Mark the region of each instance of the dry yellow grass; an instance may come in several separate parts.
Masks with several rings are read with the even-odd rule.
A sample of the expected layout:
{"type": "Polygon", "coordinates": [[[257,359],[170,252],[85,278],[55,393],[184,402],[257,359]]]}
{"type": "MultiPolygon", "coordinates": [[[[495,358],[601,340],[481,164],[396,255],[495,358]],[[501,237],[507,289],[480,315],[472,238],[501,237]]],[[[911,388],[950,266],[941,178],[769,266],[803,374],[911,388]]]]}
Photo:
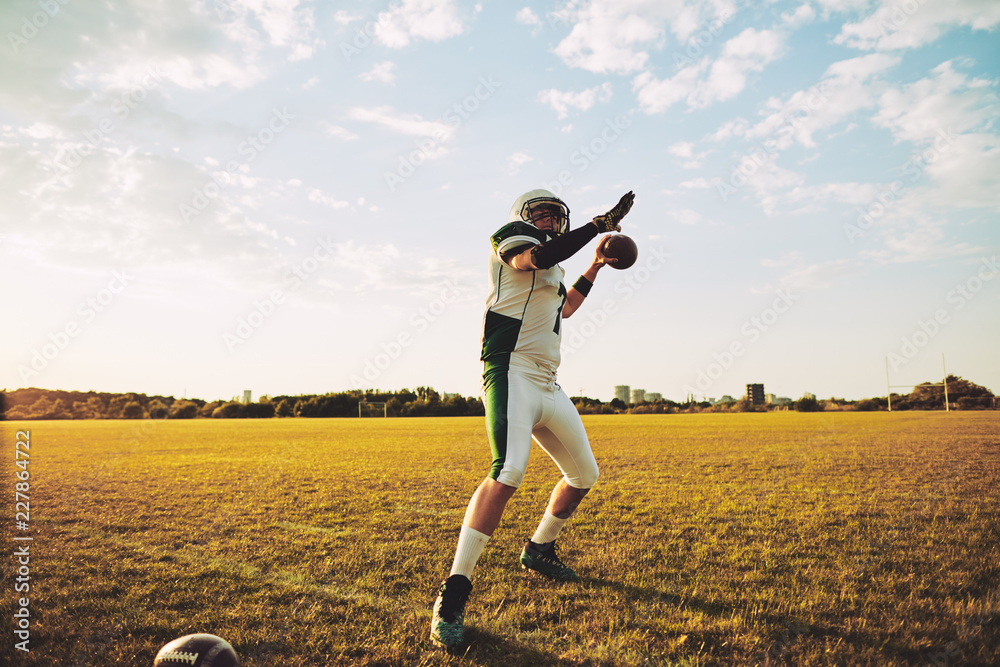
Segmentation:
{"type": "MultiPolygon", "coordinates": [[[[602,469],[601,480],[561,539],[563,556],[584,576],[580,584],[556,585],[523,574],[516,561],[522,543],[535,527],[557,471],[538,449],[501,526],[480,562],[468,616],[468,651],[454,656],[434,649],[427,638],[430,605],[449,564],[466,500],[487,469],[489,456],[481,418],[353,420],[2,422],[4,494],[13,499],[15,429],[31,430],[31,653],[14,652],[12,634],[0,647],[2,664],[40,666],[151,665],[158,646],[181,634],[206,630],[224,636],[236,647],[246,666],[358,664],[580,665],[585,664],[992,664],[997,657],[1000,565],[997,490],[1000,477],[1000,416],[995,413],[819,414],[761,414],[586,417],[585,422],[602,469]]],[[[3,570],[6,609],[13,609],[13,564],[9,555],[3,570]]]]}

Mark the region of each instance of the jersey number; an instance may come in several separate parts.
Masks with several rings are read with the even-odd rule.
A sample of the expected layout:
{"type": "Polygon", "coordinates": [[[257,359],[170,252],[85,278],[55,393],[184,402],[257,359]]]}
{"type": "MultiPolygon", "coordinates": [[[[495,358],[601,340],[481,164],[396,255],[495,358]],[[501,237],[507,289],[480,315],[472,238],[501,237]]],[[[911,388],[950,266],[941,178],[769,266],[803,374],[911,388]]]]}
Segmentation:
{"type": "Polygon", "coordinates": [[[555,325],[553,330],[556,335],[560,335],[560,326],[562,314],[567,298],[567,291],[564,285],[560,283],[558,292],[558,296],[562,297],[561,301],[556,313],[555,325]]]}

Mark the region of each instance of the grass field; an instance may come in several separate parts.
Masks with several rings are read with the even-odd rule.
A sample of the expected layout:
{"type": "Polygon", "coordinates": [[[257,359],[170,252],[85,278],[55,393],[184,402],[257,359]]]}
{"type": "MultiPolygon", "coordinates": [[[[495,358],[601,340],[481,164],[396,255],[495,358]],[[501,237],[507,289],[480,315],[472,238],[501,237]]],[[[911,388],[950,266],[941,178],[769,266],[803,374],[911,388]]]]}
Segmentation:
{"type": "Polygon", "coordinates": [[[247,666],[402,665],[882,664],[996,664],[1000,655],[1000,414],[969,412],[619,416],[584,417],[603,475],[560,540],[563,557],[582,575],[581,583],[553,584],[522,572],[516,562],[521,547],[536,525],[558,472],[540,449],[477,569],[468,615],[468,650],[449,656],[428,642],[430,606],[450,563],[467,499],[486,471],[489,457],[482,419],[109,421],[0,423],[7,512],[3,580],[5,610],[14,610],[14,431],[30,428],[31,652],[15,651],[13,634],[4,632],[0,664],[51,667],[150,666],[158,647],[183,633],[212,632],[230,640],[247,666]]]}

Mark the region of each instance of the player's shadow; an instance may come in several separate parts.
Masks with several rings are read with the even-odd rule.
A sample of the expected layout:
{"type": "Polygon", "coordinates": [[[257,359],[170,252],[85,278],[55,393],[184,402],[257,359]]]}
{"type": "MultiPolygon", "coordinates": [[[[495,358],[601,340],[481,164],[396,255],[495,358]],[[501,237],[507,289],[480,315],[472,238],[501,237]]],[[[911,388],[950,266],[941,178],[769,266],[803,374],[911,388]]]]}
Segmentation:
{"type": "MultiPolygon", "coordinates": [[[[847,635],[836,628],[819,623],[806,621],[787,614],[771,612],[757,613],[755,623],[777,629],[754,658],[754,662],[786,662],[795,658],[797,648],[803,644],[828,642],[836,640],[855,645],[860,652],[880,642],[877,633],[854,629],[847,635]]],[[[628,600],[649,600],[656,599],[681,608],[688,608],[718,619],[730,619],[734,613],[741,612],[743,608],[733,603],[713,601],[646,588],[626,585],[621,582],[583,576],[580,580],[581,584],[598,589],[612,590],[622,595],[628,600]]],[[[910,647],[887,645],[880,649],[884,655],[892,655],[906,662],[919,662],[927,656],[910,647]]],[[[746,657],[733,656],[734,660],[746,657]]]]}
{"type": "MultiPolygon", "coordinates": [[[[740,609],[737,605],[727,602],[707,601],[697,597],[685,596],[659,590],[628,585],[618,581],[611,581],[584,576],[580,578],[580,583],[590,587],[610,589],[624,595],[626,599],[637,600],[659,600],[666,603],[675,605],[679,608],[688,608],[713,617],[722,618],[729,618],[740,609]]],[[[788,620],[783,615],[764,612],[758,614],[758,619],[779,624],[788,620]]]]}
{"type": "Polygon", "coordinates": [[[578,667],[579,662],[561,659],[554,655],[511,641],[510,637],[496,634],[474,627],[467,627],[465,631],[465,645],[459,649],[450,651],[451,655],[469,658],[487,665],[505,666],[512,664],[551,665],[561,667],[578,667]]]}

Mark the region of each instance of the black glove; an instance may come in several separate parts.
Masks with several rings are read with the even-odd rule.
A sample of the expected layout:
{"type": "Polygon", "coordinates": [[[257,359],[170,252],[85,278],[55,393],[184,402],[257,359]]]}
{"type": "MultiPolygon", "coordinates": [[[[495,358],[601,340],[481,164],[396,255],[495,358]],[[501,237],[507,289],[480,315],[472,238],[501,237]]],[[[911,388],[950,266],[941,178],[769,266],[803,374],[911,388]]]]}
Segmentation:
{"type": "Polygon", "coordinates": [[[632,191],[628,191],[620,200],[617,205],[605,214],[594,218],[593,222],[597,225],[600,233],[605,233],[615,231],[621,231],[620,220],[628,213],[632,206],[635,197],[632,191]]]}

